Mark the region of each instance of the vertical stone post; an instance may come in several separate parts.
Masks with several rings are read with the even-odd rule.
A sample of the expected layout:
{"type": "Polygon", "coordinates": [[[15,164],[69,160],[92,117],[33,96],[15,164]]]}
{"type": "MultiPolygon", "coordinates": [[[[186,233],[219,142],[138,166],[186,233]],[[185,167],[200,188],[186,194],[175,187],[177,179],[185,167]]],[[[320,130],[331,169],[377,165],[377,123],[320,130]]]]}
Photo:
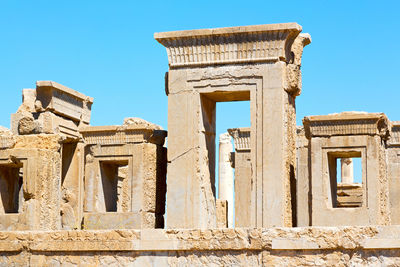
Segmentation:
{"type": "Polygon", "coordinates": [[[233,129],[228,129],[229,134],[233,137],[234,141],[235,151],[234,157],[235,177],[234,176],[235,184],[235,227],[246,227],[253,225],[250,216],[255,205],[254,201],[256,198],[256,192],[252,183],[252,173],[251,154],[250,147],[251,143],[250,138],[250,128],[235,128],[233,129]]]}
{"type": "Polygon", "coordinates": [[[354,173],[353,166],[353,162],[352,158],[341,158],[341,182],[346,184],[350,184],[354,183],[354,176],[353,171],[354,173]]]}
{"type": "Polygon", "coordinates": [[[219,199],[227,201],[228,205],[228,227],[233,229],[234,225],[234,180],[233,169],[231,163],[231,153],[233,149],[230,136],[228,133],[224,133],[219,136],[219,199]]]}

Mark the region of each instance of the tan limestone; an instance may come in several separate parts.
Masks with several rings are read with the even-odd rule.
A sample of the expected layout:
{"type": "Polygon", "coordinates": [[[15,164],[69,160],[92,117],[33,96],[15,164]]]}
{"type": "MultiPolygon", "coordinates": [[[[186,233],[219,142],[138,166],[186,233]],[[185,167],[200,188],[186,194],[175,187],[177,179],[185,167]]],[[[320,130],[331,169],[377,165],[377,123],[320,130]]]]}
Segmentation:
{"type": "Polygon", "coordinates": [[[346,112],[338,114],[305,117],[303,121],[306,134],[310,140],[311,196],[309,200],[311,204],[310,215],[312,225],[363,225],[378,224],[387,225],[391,223],[389,201],[389,183],[386,170],[386,155],[384,143],[389,134],[389,125],[387,117],[381,113],[367,113],[346,112]],[[339,207],[338,202],[336,170],[336,158],[360,157],[362,164],[362,204],[358,207],[339,207]]]}
{"type": "Polygon", "coordinates": [[[169,139],[168,140],[168,171],[167,222],[167,228],[189,228],[194,227],[207,228],[216,226],[214,177],[215,147],[215,112],[216,102],[250,100],[252,134],[251,157],[255,167],[251,178],[257,191],[257,197],[251,207],[249,227],[292,226],[292,216],[290,196],[290,180],[295,168],[295,117],[295,98],[301,90],[300,60],[302,51],[297,44],[295,50],[291,49],[297,37],[302,39],[298,43],[305,45],[311,41],[307,35],[298,37],[301,27],[295,23],[280,24],[162,33],[155,34],[155,38],[167,48],[170,69],[167,78],[169,139]],[[256,45],[261,45],[263,49],[253,50],[256,45]],[[185,214],[184,219],[180,218],[179,214],[185,214]]]}
{"type": "Polygon", "coordinates": [[[169,151],[163,146],[168,133],[159,126],[139,118],[126,118],[121,126],[89,126],[93,98],[51,81],[38,81],[35,89],[23,89],[22,105],[11,117],[11,131],[0,126],[0,266],[364,266],[400,266],[400,163],[400,122],[390,122],[383,113],[348,112],[303,118],[304,127],[296,127],[295,97],[301,93],[301,61],[303,48],[312,41],[309,35],[300,33],[301,27],[295,23],[289,23],[161,33],[155,34],[155,38],[167,48],[169,67],[165,87],[168,98],[169,151]],[[215,197],[215,139],[217,102],[250,100],[251,127],[228,129],[235,143],[235,153],[231,152],[230,137],[225,134],[221,143],[219,199],[215,197]],[[352,158],[362,158],[362,184],[354,183],[352,158]],[[338,182],[337,167],[340,158],[342,180],[338,182]],[[235,202],[235,228],[232,224],[232,202],[235,202]],[[235,167],[235,186],[230,174],[235,167]],[[168,224],[164,227],[164,213],[168,224]]]}
{"type": "Polygon", "coordinates": [[[228,225],[230,228],[234,227],[234,190],[235,192],[234,183],[234,174],[233,172],[231,155],[233,150],[230,136],[228,133],[224,133],[219,136],[219,171],[218,175],[219,187],[218,195],[219,199],[227,201],[227,205],[228,211],[227,215],[228,217],[228,225]]]}
{"type": "Polygon", "coordinates": [[[84,140],[87,145],[85,155],[85,176],[84,219],[84,229],[147,228],[163,227],[163,220],[165,200],[165,184],[166,150],[162,147],[167,133],[156,125],[137,118],[126,119],[123,126],[88,126],[80,130],[84,140]]]}

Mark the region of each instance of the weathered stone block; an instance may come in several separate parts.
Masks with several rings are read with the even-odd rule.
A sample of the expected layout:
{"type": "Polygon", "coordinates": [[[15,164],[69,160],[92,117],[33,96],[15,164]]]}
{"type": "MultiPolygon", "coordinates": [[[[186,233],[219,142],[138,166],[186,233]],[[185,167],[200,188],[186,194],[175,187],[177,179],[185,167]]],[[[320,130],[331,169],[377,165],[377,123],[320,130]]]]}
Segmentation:
{"type": "Polygon", "coordinates": [[[228,226],[228,204],[227,200],[216,199],[216,205],[217,223],[217,228],[227,228],[228,226]]]}
{"type": "Polygon", "coordinates": [[[39,112],[46,110],[53,112],[61,116],[64,116],[78,122],[81,121],[85,123],[89,125],[91,112],[91,107],[93,103],[93,98],[86,96],[83,94],[55,82],[51,81],[38,81],[36,84],[36,111],[39,112]]]}
{"type": "Polygon", "coordinates": [[[21,149],[15,148],[0,151],[0,170],[1,181],[9,181],[3,184],[1,191],[2,199],[7,199],[8,205],[4,202],[0,205],[4,208],[0,210],[0,228],[3,230],[55,230],[60,229],[60,193],[61,173],[60,168],[61,163],[60,154],[51,150],[37,149],[32,148],[28,149],[21,149]],[[8,193],[8,198],[4,194],[8,193]]]}
{"type": "Polygon", "coordinates": [[[386,155],[384,142],[389,136],[388,120],[384,114],[379,113],[359,113],[355,112],[349,113],[345,113],[322,116],[305,117],[303,121],[306,134],[310,141],[310,147],[311,189],[311,225],[367,225],[374,224],[387,225],[391,223],[389,203],[389,183],[386,170],[386,155]],[[360,156],[362,167],[362,192],[355,192],[352,199],[345,199],[337,181],[336,167],[338,158],[351,158],[360,156]],[[362,201],[356,208],[345,201],[353,202],[362,201]]]}
{"type": "Polygon", "coordinates": [[[103,229],[120,226],[124,221],[128,224],[122,228],[154,228],[163,226],[163,218],[165,202],[166,149],[162,147],[166,133],[160,127],[138,119],[131,119],[121,126],[111,126],[85,127],[81,132],[87,146],[86,150],[85,175],[85,202],[84,207],[85,227],[89,229],[93,227],[100,228],[93,222],[105,215],[109,223],[105,224],[103,229]],[[133,221],[123,220],[119,218],[127,218],[131,216],[133,221]]]}

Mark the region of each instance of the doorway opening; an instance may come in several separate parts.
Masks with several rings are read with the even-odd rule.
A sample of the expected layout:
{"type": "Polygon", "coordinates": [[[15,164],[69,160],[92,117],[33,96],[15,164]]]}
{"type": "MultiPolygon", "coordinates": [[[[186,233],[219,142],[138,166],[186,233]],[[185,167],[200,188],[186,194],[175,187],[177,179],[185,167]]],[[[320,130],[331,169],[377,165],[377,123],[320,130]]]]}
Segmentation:
{"type": "MultiPolygon", "coordinates": [[[[235,227],[235,170],[234,166],[235,160],[235,154],[234,139],[228,134],[228,129],[235,128],[249,128],[251,124],[250,121],[250,101],[235,101],[233,102],[218,102],[216,110],[216,151],[215,164],[216,168],[215,175],[216,179],[215,183],[218,199],[227,201],[227,221],[229,229],[235,227]]],[[[241,177],[250,180],[252,177],[241,177]]]]}
{"type": "Polygon", "coordinates": [[[127,208],[123,205],[127,202],[123,199],[128,195],[123,189],[127,187],[124,183],[128,182],[127,175],[128,161],[106,161],[100,163],[101,182],[102,182],[105,210],[107,212],[118,212],[125,211],[127,208]]]}
{"type": "Polygon", "coordinates": [[[20,165],[8,165],[0,166],[0,203],[1,201],[0,210],[0,214],[19,213],[22,206],[23,200],[23,192],[22,188],[23,182],[22,164],[20,165]]]}

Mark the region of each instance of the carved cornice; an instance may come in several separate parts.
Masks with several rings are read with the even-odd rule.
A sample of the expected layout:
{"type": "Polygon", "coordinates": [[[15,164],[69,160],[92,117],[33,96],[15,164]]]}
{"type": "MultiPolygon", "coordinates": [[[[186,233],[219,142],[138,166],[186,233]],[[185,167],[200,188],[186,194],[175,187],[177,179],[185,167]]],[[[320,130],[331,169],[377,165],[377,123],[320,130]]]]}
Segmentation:
{"type": "Polygon", "coordinates": [[[169,67],[199,66],[237,63],[283,61],[289,62],[294,60],[294,56],[291,52],[291,47],[295,39],[302,30],[301,26],[296,23],[284,23],[280,24],[273,24],[223,28],[181,31],[155,33],[154,38],[160,43],[167,48],[169,67]]]}
{"type": "Polygon", "coordinates": [[[235,146],[235,151],[239,151],[242,152],[246,151],[250,151],[251,147],[250,138],[250,128],[234,128],[232,129],[228,129],[228,133],[233,137],[235,146]]]}
{"type": "Polygon", "coordinates": [[[375,113],[353,112],[343,112],[343,113],[315,116],[308,116],[303,119],[303,123],[307,138],[316,137],[342,136],[345,135],[378,135],[385,139],[389,138],[389,121],[384,113],[375,113]]]}
{"type": "Polygon", "coordinates": [[[165,137],[167,136],[167,132],[163,130],[157,130],[145,127],[141,128],[136,125],[129,125],[127,126],[90,126],[82,128],[80,131],[86,144],[93,145],[99,144],[100,145],[118,145],[132,143],[139,143],[146,142],[153,143],[159,145],[164,145],[165,137]]]}
{"type": "Polygon", "coordinates": [[[400,146],[400,121],[394,121],[392,122],[391,123],[391,133],[390,138],[388,142],[389,145],[396,146],[400,146]]]}
{"type": "Polygon", "coordinates": [[[0,149],[4,149],[11,148],[14,146],[15,142],[15,138],[12,136],[6,136],[0,135],[0,149]]]}

